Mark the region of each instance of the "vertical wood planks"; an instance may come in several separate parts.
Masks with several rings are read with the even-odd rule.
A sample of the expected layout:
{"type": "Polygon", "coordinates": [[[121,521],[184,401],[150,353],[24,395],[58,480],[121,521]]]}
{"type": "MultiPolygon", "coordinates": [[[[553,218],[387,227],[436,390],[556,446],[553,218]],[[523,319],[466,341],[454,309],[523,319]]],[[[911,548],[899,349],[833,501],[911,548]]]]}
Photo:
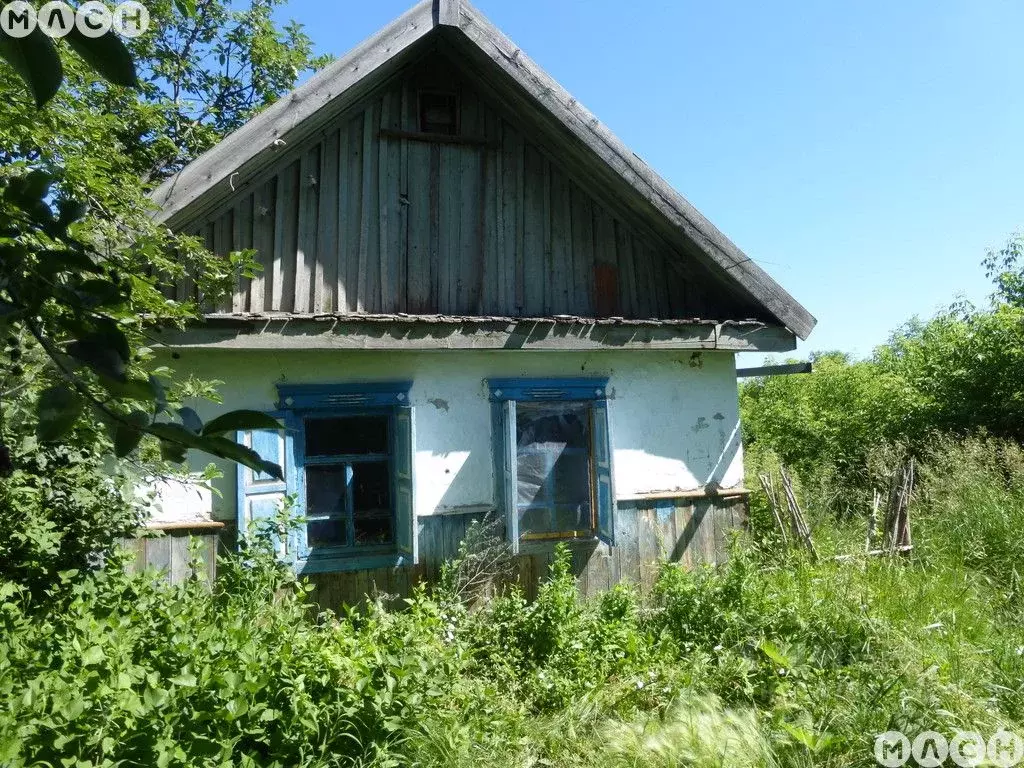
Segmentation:
{"type": "Polygon", "coordinates": [[[354,312],[361,311],[360,293],[361,287],[360,259],[363,236],[363,191],[364,117],[361,113],[349,122],[348,131],[347,183],[342,189],[342,198],[338,205],[346,205],[344,216],[345,223],[341,230],[343,239],[344,269],[339,266],[339,282],[344,278],[343,286],[339,285],[339,291],[344,290],[347,300],[346,312],[354,312]]]}
{"type": "Polygon", "coordinates": [[[595,284],[594,293],[594,309],[598,316],[613,316],[622,314],[619,292],[619,273],[617,259],[615,229],[614,220],[601,205],[593,204],[593,227],[595,264],[594,277],[595,284]]]}
{"type": "Polygon", "coordinates": [[[591,199],[574,183],[571,189],[572,202],[570,256],[572,260],[572,275],[573,293],[571,313],[592,316],[595,310],[594,295],[595,255],[593,232],[594,219],[591,199]]]}
{"type": "Polygon", "coordinates": [[[547,156],[543,155],[541,161],[540,193],[541,203],[541,257],[542,261],[540,293],[542,297],[540,314],[554,314],[555,292],[554,270],[552,256],[552,173],[551,162],[547,156]]]}
{"type": "Polygon", "coordinates": [[[303,154],[300,162],[299,183],[299,199],[298,214],[294,311],[301,313],[310,313],[314,306],[314,283],[317,273],[319,222],[319,190],[321,181],[320,160],[320,146],[318,145],[303,154]]]}
{"type": "MultiPolygon", "coordinates": [[[[702,268],[637,221],[635,213],[618,208],[554,155],[522,133],[503,105],[490,103],[459,79],[456,65],[429,58],[360,103],[302,146],[291,147],[254,187],[241,190],[229,209],[183,227],[205,238],[209,234],[218,253],[252,246],[264,273],[239,281],[235,296],[218,311],[245,312],[467,314],[506,316],[576,315],[581,316],[680,319],[729,316],[730,297],[702,268]],[[422,86],[459,93],[462,141],[416,140],[401,132],[418,131],[418,90],[422,86]]],[[[194,285],[182,279],[175,290],[180,301],[194,298],[194,285]]]]}
{"type": "MultiPolygon", "coordinates": [[[[391,261],[393,257],[389,235],[389,225],[395,217],[390,205],[391,190],[388,185],[390,180],[390,151],[396,140],[381,136],[378,142],[378,157],[376,183],[377,187],[378,222],[376,263],[379,275],[377,284],[378,298],[380,311],[392,313],[395,302],[393,298],[397,291],[398,285],[390,285],[393,272],[391,261]]],[[[392,116],[391,100],[386,93],[381,103],[380,127],[390,127],[392,116]]]]}
{"type": "MultiPolygon", "coordinates": [[[[254,195],[250,194],[245,196],[235,209],[232,219],[232,242],[233,250],[244,251],[253,248],[253,223],[254,195]]],[[[243,276],[240,271],[237,280],[237,288],[232,300],[232,313],[242,313],[248,311],[250,303],[251,279],[243,276]]]]}
{"type": "Polygon", "coordinates": [[[172,583],[179,583],[186,580],[191,572],[189,566],[189,537],[185,535],[175,534],[166,537],[169,543],[170,556],[169,577],[172,583]]]}
{"type": "MultiPolygon", "coordinates": [[[[460,314],[471,314],[479,311],[479,301],[480,271],[482,267],[483,235],[482,231],[484,196],[482,185],[483,163],[482,148],[459,145],[459,177],[457,189],[458,206],[454,213],[458,218],[457,258],[453,262],[457,265],[455,275],[455,311],[460,314]]],[[[483,117],[478,99],[473,95],[464,92],[462,102],[462,128],[465,135],[481,136],[483,129],[483,117]]]]}
{"type": "Polygon", "coordinates": [[[297,159],[281,172],[276,189],[272,290],[270,309],[274,311],[294,311],[294,293],[297,244],[299,166],[297,159]]]}
{"type": "Polygon", "coordinates": [[[147,568],[164,572],[164,577],[172,583],[178,583],[192,576],[190,547],[193,540],[197,542],[197,556],[202,567],[198,575],[205,579],[212,581],[215,576],[216,569],[217,533],[201,532],[192,537],[186,531],[165,533],[158,536],[149,536],[120,540],[119,544],[136,557],[130,568],[132,572],[139,572],[147,568]]]}
{"type": "Polygon", "coordinates": [[[339,211],[338,200],[341,188],[339,143],[342,131],[336,130],[326,135],[321,146],[321,166],[317,220],[318,235],[313,288],[313,312],[324,313],[336,311],[336,298],[338,286],[339,246],[339,211]]]}
{"type": "Polygon", "coordinates": [[[263,312],[270,309],[268,300],[272,297],[274,270],[273,260],[275,237],[276,211],[276,180],[272,178],[258,187],[254,194],[253,239],[253,247],[256,251],[256,261],[259,268],[250,285],[249,312],[263,312]]]}
{"type": "MultiPolygon", "coordinates": [[[[232,242],[233,220],[234,209],[229,209],[214,220],[212,228],[212,243],[208,241],[208,246],[212,252],[226,261],[230,252],[233,248],[232,242]]],[[[217,313],[230,313],[233,301],[232,296],[224,296],[218,299],[214,308],[217,313]]]]}
{"type": "Polygon", "coordinates": [[[552,209],[550,219],[550,263],[552,291],[547,311],[552,314],[574,314],[577,310],[574,293],[571,192],[569,181],[562,172],[555,168],[551,172],[550,179],[551,189],[550,196],[552,209]]]}
{"type": "Polygon", "coordinates": [[[407,268],[407,307],[409,312],[425,312],[431,309],[434,282],[432,266],[436,253],[438,191],[436,184],[439,160],[436,146],[420,142],[408,142],[406,149],[408,160],[408,178],[407,197],[408,201],[407,268]]]}
{"type": "MultiPolygon", "coordinates": [[[[396,149],[398,168],[398,194],[397,198],[398,220],[394,235],[394,245],[396,252],[397,274],[396,311],[406,312],[409,308],[409,184],[409,141],[403,138],[396,149]]],[[[402,86],[399,96],[399,128],[405,128],[408,122],[409,102],[409,88],[402,86]]]]}
{"type": "MultiPolygon", "coordinates": [[[[679,499],[652,501],[619,501],[617,513],[616,545],[611,549],[593,542],[578,541],[570,544],[580,592],[584,596],[595,596],[619,582],[638,583],[645,592],[655,584],[662,560],[670,556],[685,566],[725,561],[731,531],[744,526],[746,503],[740,499],[679,499]]],[[[376,590],[407,598],[419,581],[437,582],[443,562],[454,558],[472,520],[483,519],[482,513],[426,516],[417,521],[421,559],[420,565],[312,575],[309,579],[317,586],[313,598],[324,608],[339,609],[343,604],[356,605],[376,590]]],[[[137,553],[136,570],[148,567],[164,570],[171,581],[181,581],[189,576],[189,535],[176,532],[156,537],[124,540],[123,546],[137,553]]],[[[554,547],[517,556],[516,577],[529,599],[535,599],[539,580],[547,577],[554,547]]],[[[214,578],[218,533],[203,532],[198,537],[205,575],[214,578]]]]}
{"type": "Polygon", "coordinates": [[[379,290],[380,272],[376,264],[371,265],[371,250],[375,251],[379,244],[378,235],[380,226],[379,211],[379,185],[377,181],[377,172],[379,165],[379,142],[376,137],[379,131],[380,105],[374,104],[364,112],[362,139],[362,185],[358,272],[358,290],[355,311],[373,313],[379,305],[379,290]]]}
{"type": "Polygon", "coordinates": [[[522,288],[523,312],[526,316],[541,316],[544,310],[546,276],[545,269],[545,231],[544,220],[547,216],[544,171],[545,160],[538,150],[527,143],[524,150],[523,247],[523,284],[522,288]]]}
{"type": "Polygon", "coordinates": [[[499,118],[501,150],[498,160],[499,169],[496,180],[498,200],[498,247],[501,251],[496,261],[498,273],[489,279],[497,281],[497,306],[501,315],[516,316],[521,312],[522,304],[521,287],[523,265],[521,244],[522,230],[522,206],[519,192],[522,170],[522,148],[518,140],[518,134],[499,118]]]}
{"type": "MultiPolygon", "coordinates": [[[[481,170],[481,221],[482,235],[481,252],[477,255],[480,266],[477,275],[477,302],[473,309],[474,313],[482,313],[485,307],[500,307],[504,305],[505,252],[502,241],[504,232],[500,222],[501,212],[501,179],[500,122],[494,112],[485,108],[483,118],[483,135],[493,147],[489,146],[483,150],[481,170]]],[[[501,314],[508,314],[502,309],[501,314]]]]}
{"type": "Polygon", "coordinates": [[[615,220],[615,238],[620,280],[619,304],[625,316],[632,317],[637,316],[636,274],[633,257],[632,238],[628,229],[620,220],[615,220]]]}
{"type": "Polygon", "coordinates": [[[457,314],[460,284],[461,228],[461,200],[460,187],[462,166],[460,146],[445,144],[440,147],[440,160],[438,178],[438,187],[437,262],[434,303],[442,313],[457,314]]]}
{"type": "Polygon", "coordinates": [[[617,509],[616,520],[616,545],[614,549],[618,553],[619,563],[619,577],[621,581],[636,584],[641,584],[641,567],[639,527],[639,510],[634,506],[622,506],[617,509]]]}
{"type": "Polygon", "coordinates": [[[171,537],[165,534],[157,537],[147,539],[145,543],[146,549],[146,566],[161,571],[165,571],[170,573],[171,557],[171,537]]]}

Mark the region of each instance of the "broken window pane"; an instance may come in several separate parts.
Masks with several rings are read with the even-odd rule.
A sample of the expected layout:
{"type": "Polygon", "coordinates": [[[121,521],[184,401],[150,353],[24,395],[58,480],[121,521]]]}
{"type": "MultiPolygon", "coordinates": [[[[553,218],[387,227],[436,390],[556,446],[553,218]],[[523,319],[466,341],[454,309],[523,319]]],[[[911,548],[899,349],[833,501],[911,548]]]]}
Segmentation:
{"type": "Polygon", "coordinates": [[[309,546],[344,546],[347,538],[345,519],[329,519],[307,523],[308,542],[309,546]]]}
{"type": "Polygon", "coordinates": [[[387,512],[390,508],[390,475],[388,463],[382,461],[371,463],[353,463],[353,508],[356,513],[376,512],[380,513],[387,512]]]}
{"type": "Polygon", "coordinates": [[[355,542],[357,546],[383,545],[392,543],[392,525],[390,509],[391,481],[389,466],[386,462],[354,464],[353,507],[355,542]]]}
{"type": "Polygon", "coordinates": [[[393,543],[392,522],[390,514],[384,515],[363,515],[356,513],[354,520],[355,545],[360,546],[379,546],[393,543]]]}
{"type": "Polygon", "coordinates": [[[342,465],[307,467],[306,472],[306,516],[313,517],[345,513],[346,481],[346,467],[342,465]]]}
{"type": "Polygon", "coordinates": [[[306,516],[311,519],[307,524],[308,543],[312,546],[344,546],[347,542],[346,524],[344,518],[346,507],[346,486],[347,468],[343,465],[311,467],[306,469],[306,516]]]}
{"type": "Polygon", "coordinates": [[[586,403],[533,403],[519,402],[516,409],[518,498],[518,510],[521,533],[572,533],[592,530],[590,405],[586,403]]]}

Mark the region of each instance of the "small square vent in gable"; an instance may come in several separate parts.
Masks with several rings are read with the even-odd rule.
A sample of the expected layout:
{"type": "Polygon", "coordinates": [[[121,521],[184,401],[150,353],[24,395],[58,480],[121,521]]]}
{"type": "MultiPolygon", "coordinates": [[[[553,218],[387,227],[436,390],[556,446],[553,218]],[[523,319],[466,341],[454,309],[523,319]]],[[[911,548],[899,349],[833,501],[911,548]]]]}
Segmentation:
{"type": "Polygon", "coordinates": [[[458,98],[455,93],[445,92],[421,91],[419,95],[419,128],[420,132],[453,136],[459,133],[459,118],[458,98]]]}

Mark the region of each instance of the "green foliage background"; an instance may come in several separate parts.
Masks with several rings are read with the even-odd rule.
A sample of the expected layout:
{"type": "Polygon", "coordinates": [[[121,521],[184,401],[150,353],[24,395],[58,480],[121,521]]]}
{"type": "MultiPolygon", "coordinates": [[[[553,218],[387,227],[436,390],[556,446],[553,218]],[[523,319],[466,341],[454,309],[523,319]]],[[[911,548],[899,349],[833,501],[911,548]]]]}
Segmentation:
{"type": "Polygon", "coordinates": [[[813,486],[819,504],[841,514],[865,514],[872,487],[881,487],[877,460],[883,450],[904,456],[921,456],[939,435],[969,436],[979,434],[1024,441],[1024,307],[1019,288],[1024,275],[1020,238],[1014,237],[1003,250],[989,255],[983,264],[996,285],[990,306],[981,309],[959,302],[928,321],[912,320],[896,331],[887,343],[878,347],[870,359],[854,360],[839,352],[816,354],[813,374],[758,379],[740,385],[740,403],[744,442],[755,466],[769,453],[801,475],[805,485],[813,486]]]}
{"type": "Polygon", "coordinates": [[[384,598],[337,615],[308,604],[306,587],[275,563],[268,536],[256,536],[242,553],[222,560],[215,585],[198,578],[173,587],[149,574],[125,575],[115,562],[85,581],[66,574],[42,599],[7,580],[0,583],[0,762],[6,765],[313,766],[873,766],[873,736],[888,729],[992,732],[1024,726],[1024,637],[1017,569],[1024,545],[1012,532],[1024,525],[1024,453],[1005,441],[942,442],[922,470],[915,557],[837,562],[830,555],[857,550],[863,532],[836,526],[816,530],[822,561],[737,544],[727,564],[689,571],[667,564],[649,597],[621,585],[594,601],[579,600],[567,550],[563,551],[531,604],[515,588],[467,604],[450,584],[419,591],[401,607],[384,598]],[[959,509],[973,509],[971,526],[959,509]]]}
{"type": "Polygon", "coordinates": [[[240,410],[204,425],[185,400],[210,391],[203,382],[176,380],[171,369],[154,366],[152,354],[166,328],[179,326],[198,316],[198,301],[168,301],[163,286],[188,278],[195,284],[200,301],[214,301],[252,271],[251,255],[239,252],[226,259],[209,253],[196,238],[175,235],[153,222],[148,194],[153,186],[294,86],[299,77],[327,61],[313,56],[311,42],[298,25],[273,21],[280,0],[257,0],[243,8],[218,0],[157,0],[147,4],[152,21],[149,32],[124,44],[107,35],[103,55],[70,39],[54,43],[40,33],[20,43],[0,35],[0,442],[0,573],[40,593],[62,571],[85,572],[109,554],[117,537],[132,534],[144,512],[131,489],[141,476],[176,474],[188,448],[254,464],[257,457],[224,436],[238,428],[275,425],[264,416],[240,410]]]}

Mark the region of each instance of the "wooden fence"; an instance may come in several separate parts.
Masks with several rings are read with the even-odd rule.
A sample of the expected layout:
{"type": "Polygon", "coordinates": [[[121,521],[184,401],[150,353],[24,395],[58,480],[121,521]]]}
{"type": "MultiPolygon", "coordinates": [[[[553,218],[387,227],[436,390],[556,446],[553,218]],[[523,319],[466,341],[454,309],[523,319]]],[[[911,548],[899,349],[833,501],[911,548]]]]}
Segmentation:
{"type": "Polygon", "coordinates": [[[192,562],[194,558],[198,564],[199,571],[212,580],[216,573],[216,554],[226,538],[226,526],[221,523],[199,523],[195,524],[178,524],[148,531],[141,537],[121,540],[120,544],[130,553],[136,555],[131,570],[139,571],[145,568],[153,568],[164,572],[171,581],[177,583],[192,575],[192,562]]]}

